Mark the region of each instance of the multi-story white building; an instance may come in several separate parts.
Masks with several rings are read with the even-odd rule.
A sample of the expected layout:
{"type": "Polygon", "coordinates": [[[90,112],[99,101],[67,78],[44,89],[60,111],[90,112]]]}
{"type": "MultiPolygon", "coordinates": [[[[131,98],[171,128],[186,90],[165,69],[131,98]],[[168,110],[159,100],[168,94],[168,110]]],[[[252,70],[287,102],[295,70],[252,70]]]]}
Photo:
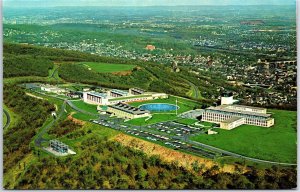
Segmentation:
{"type": "Polygon", "coordinates": [[[93,92],[84,92],[83,94],[83,98],[84,102],[92,104],[101,105],[111,105],[116,104],[121,102],[124,103],[134,102],[141,101],[157,99],[168,98],[168,95],[164,93],[144,92],[142,93],[144,94],[137,94],[134,92],[136,94],[130,94],[133,92],[131,91],[127,92],[122,90],[112,89],[114,90],[110,90],[105,93],[100,93],[92,91],[93,92]]]}
{"type": "Polygon", "coordinates": [[[271,114],[267,114],[267,110],[265,108],[261,108],[239,105],[219,105],[221,106],[214,107],[210,107],[206,109],[202,116],[202,120],[205,121],[209,122],[218,123],[222,125],[222,127],[220,128],[230,129],[234,128],[242,124],[245,124],[265,127],[269,127],[273,125],[274,125],[274,118],[271,117],[271,114]],[[233,119],[231,118],[236,117],[238,118],[233,119]],[[239,122],[234,122],[237,121],[239,122]]]}
{"type": "Polygon", "coordinates": [[[107,105],[109,104],[107,95],[106,93],[102,93],[91,91],[93,92],[84,92],[83,95],[83,101],[90,104],[101,105],[107,105]]]}

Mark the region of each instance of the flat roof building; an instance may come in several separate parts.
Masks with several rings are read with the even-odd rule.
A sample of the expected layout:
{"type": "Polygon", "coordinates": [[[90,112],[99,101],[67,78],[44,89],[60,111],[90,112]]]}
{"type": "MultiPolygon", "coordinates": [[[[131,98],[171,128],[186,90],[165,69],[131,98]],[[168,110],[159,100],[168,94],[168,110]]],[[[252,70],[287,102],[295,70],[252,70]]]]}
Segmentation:
{"type": "Polygon", "coordinates": [[[133,107],[123,103],[119,103],[117,104],[108,106],[107,111],[109,113],[110,113],[115,116],[126,119],[132,119],[136,118],[147,117],[151,116],[150,111],[137,108],[138,107],[133,107]]]}
{"type": "MultiPolygon", "coordinates": [[[[131,94],[133,90],[129,90],[129,92],[121,90],[114,89],[109,91],[105,93],[93,92],[95,91],[88,92],[84,92],[83,95],[83,101],[90,104],[101,105],[113,105],[121,102],[122,103],[134,102],[141,101],[157,99],[168,98],[168,95],[164,93],[144,92],[142,93],[144,94],[137,94],[138,91],[136,90],[135,94],[131,94]]],[[[139,91],[142,92],[140,89],[139,91]]]]}
{"type": "Polygon", "coordinates": [[[227,128],[225,129],[231,129],[232,126],[237,127],[236,125],[238,124],[245,124],[265,127],[269,127],[273,125],[274,125],[274,118],[271,117],[271,114],[267,114],[267,110],[264,108],[260,108],[248,106],[240,105],[219,105],[221,106],[207,108],[203,114],[202,119],[204,121],[216,123],[223,123],[222,125],[227,128]],[[236,117],[236,121],[239,121],[235,123],[233,123],[235,119],[230,119],[234,117],[236,117]],[[241,119],[237,119],[238,117],[244,119],[243,123],[241,119]]]}
{"type": "Polygon", "coordinates": [[[83,95],[83,101],[90,104],[101,105],[107,105],[109,104],[108,99],[107,93],[101,93],[92,91],[90,92],[84,92],[83,95]]]}
{"type": "Polygon", "coordinates": [[[111,97],[121,97],[128,96],[129,93],[126,91],[116,89],[112,89],[112,90],[107,91],[107,95],[111,97]]]}

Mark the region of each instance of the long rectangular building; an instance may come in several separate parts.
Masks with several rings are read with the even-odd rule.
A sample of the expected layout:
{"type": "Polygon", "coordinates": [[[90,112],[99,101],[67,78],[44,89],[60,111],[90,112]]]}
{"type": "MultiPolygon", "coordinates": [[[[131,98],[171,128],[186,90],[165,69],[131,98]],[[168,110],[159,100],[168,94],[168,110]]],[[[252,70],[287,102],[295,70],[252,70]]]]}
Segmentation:
{"type": "Polygon", "coordinates": [[[83,101],[90,104],[101,105],[106,105],[110,102],[108,102],[108,98],[106,93],[101,93],[92,91],[90,92],[84,92],[83,95],[83,101]]]}
{"type": "Polygon", "coordinates": [[[108,106],[107,111],[109,113],[110,113],[115,116],[126,119],[132,119],[136,118],[147,117],[151,116],[150,111],[137,108],[138,107],[133,107],[123,103],[119,103],[117,104],[108,106]]]}
{"type": "Polygon", "coordinates": [[[114,89],[114,90],[107,91],[106,93],[101,93],[92,91],[83,93],[83,101],[90,104],[101,105],[111,105],[119,103],[125,103],[143,101],[149,100],[158,99],[168,98],[168,95],[164,93],[145,92],[145,93],[137,95],[134,95],[128,92],[122,90],[118,90],[114,89]]]}
{"type": "MultiPolygon", "coordinates": [[[[219,105],[221,106],[207,108],[203,114],[202,119],[204,121],[216,123],[223,123],[225,125],[224,123],[230,124],[233,124],[233,121],[226,121],[234,117],[239,117],[244,119],[236,119],[240,122],[234,124],[238,125],[242,124],[241,121],[245,124],[258,126],[267,127],[274,125],[274,118],[271,117],[271,114],[266,114],[267,110],[264,108],[260,108],[241,105],[219,105]]],[[[232,130],[232,127],[228,128],[232,130]]]]}

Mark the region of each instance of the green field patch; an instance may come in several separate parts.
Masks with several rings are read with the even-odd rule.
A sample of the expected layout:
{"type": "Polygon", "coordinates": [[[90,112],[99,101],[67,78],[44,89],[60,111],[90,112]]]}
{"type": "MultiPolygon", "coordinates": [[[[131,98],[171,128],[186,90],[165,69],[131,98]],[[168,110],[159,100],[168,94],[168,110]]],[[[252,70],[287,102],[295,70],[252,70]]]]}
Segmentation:
{"type": "Polygon", "coordinates": [[[297,148],[296,119],[297,113],[293,111],[275,110],[269,110],[269,112],[272,112],[275,119],[275,125],[269,128],[247,125],[243,125],[232,130],[226,130],[218,129],[218,134],[214,135],[209,135],[203,134],[192,137],[191,139],[203,143],[236,153],[250,157],[266,160],[282,162],[289,163],[295,163],[297,156],[297,148]]]}
{"type": "Polygon", "coordinates": [[[100,73],[109,73],[125,71],[131,71],[137,65],[123,64],[117,64],[94,62],[81,62],[82,65],[90,70],[100,73]]]}
{"type": "Polygon", "coordinates": [[[197,122],[198,122],[198,120],[192,119],[186,119],[182,118],[184,119],[177,119],[175,122],[182,124],[189,125],[191,125],[197,122]]]}
{"type": "Polygon", "coordinates": [[[89,121],[90,119],[94,119],[97,117],[90,115],[81,113],[77,113],[76,111],[76,113],[72,115],[72,117],[77,119],[85,121],[89,121]]]}
{"type": "Polygon", "coordinates": [[[160,122],[168,121],[177,119],[177,116],[174,114],[153,114],[151,119],[150,119],[146,121],[145,120],[149,117],[143,118],[139,118],[130,120],[126,122],[126,123],[134,125],[141,125],[139,126],[143,125],[154,124],[160,122]]]}
{"type": "Polygon", "coordinates": [[[72,101],[73,104],[77,107],[83,110],[91,113],[98,114],[97,109],[97,105],[94,105],[86,103],[81,100],[77,100],[79,101],[72,101]]]}

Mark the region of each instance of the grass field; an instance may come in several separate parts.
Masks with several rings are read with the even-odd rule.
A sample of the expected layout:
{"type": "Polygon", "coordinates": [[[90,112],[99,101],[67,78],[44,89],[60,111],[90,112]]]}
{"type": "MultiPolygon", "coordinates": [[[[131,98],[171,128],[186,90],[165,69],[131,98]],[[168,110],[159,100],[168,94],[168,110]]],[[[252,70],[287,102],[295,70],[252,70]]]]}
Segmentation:
{"type": "Polygon", "coordinates": [[[198,120],[192,119],[186,119],[182,118],[184,119],[177,119],[176,122],[179,123],[187,125],[195,124],[193,123],[198,122],[198,120]]]}
{"type": "Polygon", "coordinates": [[[253,126],[249,125],[243,125],[235,129],[228,131],[219,129],[217,130],[219,134],[213,135],[200,135],[192,137],[191,139],[197,141],[217,147],[226,150],[247,156],[261,159],[281,162],[292,163],[296,163],[297,153],[297,143],[296,122],[297,114],[296,112],[279,110],[268,110],[273,113],[273,117],[275,118],[275,125],[269,128],[253,126]]]}
{"type": "Polygon", "coordinates": [[[153,114],[152,118],[146,121],[144,120],[148,118],[149,117],[145,118],[141,118],[133,119],[126,122],[129,124],[135,125],[139,125],[154,124],[160,122],[168,121],[177,119],[177,116],[174,114],[153,114]]]}
{"type": "Polygon", "coordinates": [[[91,69],[92,70],[96,72],[103,73],[109,73],[125,71],[131,71],[135,66],[136,65],[124,64],[115,64],[105,63],[87,62],[84,62],[79,64],[83,64],[86,67],[91,69]]]}
{"type": "Polygon", "coordinates": [[[72,101],[73,104],[77,107],[85,111],[96,114],[98,113],[97,110],[97,105],[94,105],[86,103],[81,100],[77,100],[79,101],[72,101]]]}

